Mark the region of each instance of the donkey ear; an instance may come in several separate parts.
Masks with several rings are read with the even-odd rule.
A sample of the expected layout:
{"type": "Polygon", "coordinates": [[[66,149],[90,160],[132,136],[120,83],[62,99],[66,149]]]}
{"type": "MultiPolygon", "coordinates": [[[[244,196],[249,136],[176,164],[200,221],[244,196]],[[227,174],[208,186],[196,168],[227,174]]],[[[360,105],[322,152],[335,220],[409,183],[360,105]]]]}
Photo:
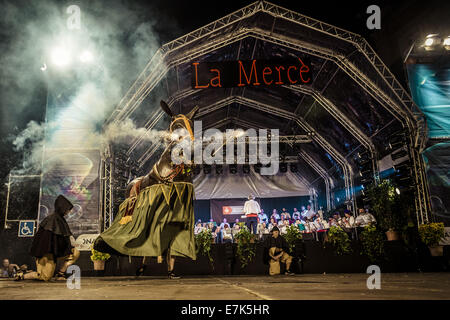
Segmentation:
{"type": "Polygon", "coordinates": [[[164,112],[170,116],[171,117],[173,117],[174,116],[170,108],[166,102],[162,100],[160,101],[160,105],[164,112]]]}
{"type": "Polygon", "coordinates": [[[199,108],[200,107],[196,106],[185,116],[189,119],[192,120],[194,117],[196,113],[199,109],[199,108]]]}

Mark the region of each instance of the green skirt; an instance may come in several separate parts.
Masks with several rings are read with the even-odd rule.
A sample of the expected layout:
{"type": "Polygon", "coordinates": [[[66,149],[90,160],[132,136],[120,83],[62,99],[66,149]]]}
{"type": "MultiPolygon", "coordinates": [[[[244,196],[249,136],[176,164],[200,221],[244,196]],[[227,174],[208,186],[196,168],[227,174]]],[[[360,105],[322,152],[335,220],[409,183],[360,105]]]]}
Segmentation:
{"type": "Polygon", "coordinates": [[[99,236],[96,243],[102,240],[113,249],[122,254],[132,256],[145,256],[154,257],[161,256],[170,248],[170,255],[188,257],[195,260],[196,256],[194,233],[194,213],[193,204],[194,188],[192,183],[182,182],[175,182],[169,185],[159,184],[150,186],[142,190],[135,199],[134,209],[131,215],[125,216],[128,207],[134,199],[128,198],[119,206],[119,212],[111,226],[99,236]]]}

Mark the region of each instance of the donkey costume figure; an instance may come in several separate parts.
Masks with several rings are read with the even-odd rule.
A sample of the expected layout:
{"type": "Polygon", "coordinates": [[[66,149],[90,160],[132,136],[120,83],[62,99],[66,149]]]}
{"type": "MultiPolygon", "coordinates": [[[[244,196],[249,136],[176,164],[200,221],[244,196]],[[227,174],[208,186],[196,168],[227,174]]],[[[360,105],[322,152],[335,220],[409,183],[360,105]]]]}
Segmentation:
{"type": "Polygon", "coordinates": [[[192,120],[199,107],[195,107],[186,115],[181,114],[174,116],[166,102],[161,101],[161,107],[172,119],[169,129],[171,134],[178,129],[184,129],[190,134],[171,141],[151,170],[147,175],[135,179],[127,186],[126,198],[119,207],[119,211],[111,226],[96,239],[94,249],[102,252],[132,256],[144,256],[142,267],[135,273],[139,275],[143,274],[145,266],[145,257],[158,257],[158,262],[162,263],[162,255],[167,254],[169,278],[176,278],[173,272],[174,256],[188,257],[195,260],[196,256],[194,236],[194,217],[193,204],[194,190],[192,182],[191,165],[186,163],[174,164],[171,160],[171,152],[175,145],[184,139],[194,139],[192,124],[192,120]]]}

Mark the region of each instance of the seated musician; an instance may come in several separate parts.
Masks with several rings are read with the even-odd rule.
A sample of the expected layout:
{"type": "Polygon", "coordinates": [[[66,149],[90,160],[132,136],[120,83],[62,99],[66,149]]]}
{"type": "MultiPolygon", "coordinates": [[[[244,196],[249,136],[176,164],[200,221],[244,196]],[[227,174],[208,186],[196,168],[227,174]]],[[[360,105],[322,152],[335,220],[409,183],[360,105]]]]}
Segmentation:
{"type": "Polygon", "coordinates": [[[280,274],[280,262],[286,264],[286,268],[285,275],[291,275],[295,274],[290,271],[290,267],[292,262],[292,257],[287,253],[289,250],[288,245],[286,241],[280,234],[278,227],[274,226],[272,230],[272,235],[268,237],[265,243],[264,247],[265,255],[265,259],[269,264],[269,275],[275,275],[280,274]]]}

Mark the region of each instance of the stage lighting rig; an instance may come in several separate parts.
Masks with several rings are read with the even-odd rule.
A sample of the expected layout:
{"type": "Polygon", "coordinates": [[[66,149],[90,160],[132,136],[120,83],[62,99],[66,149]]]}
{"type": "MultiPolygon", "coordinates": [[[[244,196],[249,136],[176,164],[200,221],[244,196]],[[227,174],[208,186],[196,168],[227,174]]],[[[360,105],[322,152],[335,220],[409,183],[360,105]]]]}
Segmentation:
{"type": "Polygon", "coordinates": [[[448,37],[444,39],[443,43],[444,47],[446,50],[450,50],[450,36],[448,36],[448,37]]]}
{"type": "Polygon", "coordinates": [[[71,62],[71,58],[70,53],[69,51],[62,47],[57,47],[52,50],[51,57],[53,64],[59,67],[63,67],[67,66],[71,62]]]}
{"type": "Polygon", "coordinates": [[[396,150],[408,144],[407,143],[406,133],[402,131],[400,132],[395,133],[389,138],[389,142],[388,144],[389,150],[396,150]]]}
{"type": "Polygon", "coordinates": [[[423,46],[426,51],[430,51],[435,50],[441,45],[442,41],[438,34],[431,34],[427,36],[424,42],[423,46]]]}

